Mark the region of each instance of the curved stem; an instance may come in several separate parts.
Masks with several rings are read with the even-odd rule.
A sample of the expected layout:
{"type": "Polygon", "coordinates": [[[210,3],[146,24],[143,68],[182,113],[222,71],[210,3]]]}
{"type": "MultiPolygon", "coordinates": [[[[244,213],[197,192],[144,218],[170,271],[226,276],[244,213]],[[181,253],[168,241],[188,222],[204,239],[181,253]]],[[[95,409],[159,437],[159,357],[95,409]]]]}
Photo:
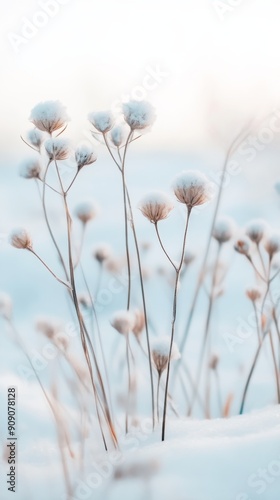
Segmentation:
{"type": "Polygon", "coordinates": [[[176,266],[170,257],[165,248],[161,239],[158,228],[158,224],[157,222],[154,224],[157,236],[161,247],[164,253],[171,264],[177,273],[177,268],[176,266]]]}
{"type": "Polygon", "coordinates": [[[65,286],[70,290],[72,290],[71,285],[65,282],[56,275],[49,267],[44,261],[32,248],[28,248],[28,252],[29,250],[45,267],[53,276],[56,280],[65,286]]]}
{"type": "Polygon", "coordinates": [[[169,382],[170,374],[170,368],[172,352],[173,345],[174,339],[176,318],[177,314],[177,302],[178,286],[184,257],[185,253],[186,240],[189,223],[190,216],[191,212],[191,207],[187,207],[187,216],[185,228],[183,241],[182,252],[180,262],[178,267],[176,271],[176,275],[174,291],[173,302],[173,314],[171,332],[171,337],[169,353],[168,360],[166,382],[164,400],[163,416],[162,429],[162,433],[161,438],[163,442],[165,438],[166,419],[167,403],[169,382]]]}
{"type": "Polygon", "coordinates": [[[260,353],[262,346],[263,345],[265,336],[267,332],[266,332],[263,337],[260,344],[259,345],[256,352],[251,368],[247,379],[243,393],[240,410],[239,413],[240,415],[243,414],[244,407],[247,394],[250,382],[260,353]]]}

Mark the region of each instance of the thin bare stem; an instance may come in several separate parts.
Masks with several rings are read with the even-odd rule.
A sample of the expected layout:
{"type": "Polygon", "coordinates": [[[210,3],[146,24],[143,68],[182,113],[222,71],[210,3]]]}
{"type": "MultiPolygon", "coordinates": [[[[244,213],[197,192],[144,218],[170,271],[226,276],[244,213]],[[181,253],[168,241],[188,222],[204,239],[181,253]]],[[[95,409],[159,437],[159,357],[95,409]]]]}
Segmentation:
{"type": "Polygon", "coordinates": [[[65,282],[56,275],[49,267],[44,261],[32,248],[28,248],[28,252],[29,250],[45,267],[53,276],[56,280],[65,286],[70,290],[72,290],[72,288],[70,284],[65,282]]]}
{"type": "Polygon", "coordinates": [[[184,234],[183,240],[182,251],[180,262],[178,267],[176,270],[176,274],[174,290],[173,303],[173,314],[171,332],[171,337],[169,353],[167,369],[166,383],[164,401],[163,417],[162,426],[162,442],[165,438],[166,418],[167,406],[168,392],[170,372],[170,368],[172,352],[173,345],[175,332],[175,327],[177,312],[177,304],[178,286],[185,253],[186,241],[187,234],[189,223],[190,216],[191,212],[191,207],[187,207],[187,215],[184,234]]]}
{"type": "Polygon", "coordinates": [[[158,224],[157,222],[154,224],[157,236],[161,247],[164,253],[171,264],[176,272],[177,272],[177,268],[175,264],[170,257],[165,248],[161,239],[158,228],[158,224]]]}

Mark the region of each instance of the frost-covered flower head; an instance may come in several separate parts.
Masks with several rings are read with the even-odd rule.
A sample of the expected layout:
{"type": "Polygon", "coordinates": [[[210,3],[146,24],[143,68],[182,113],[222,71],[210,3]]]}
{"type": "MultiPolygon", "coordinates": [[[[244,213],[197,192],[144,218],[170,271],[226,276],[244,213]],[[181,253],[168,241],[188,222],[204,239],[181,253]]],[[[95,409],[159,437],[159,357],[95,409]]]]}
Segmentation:
{"type": "Polygon", "coordinates": [[[91,220],[95,218],[98,212],[98,209],[96,205],[89,201],[85,201],[87,202],[83,202],[76,206],[75,213],[76,217],[84,224],[88,223],[91,220]]]}
{"type": "Polygon", "coordinates": [[[36,320],[35,325],[36,330],[41,333],[47,337],[51,339],[52,338],[61,330],[61,324],[57,319],[41,317],[36,320]]]}
{"type": "Polygon", "coordinates": [[[228,217],[220,217],[216,222],[213,231],[212,236],[221,244],[228,242],[232,237],[234,232],[234,223],[232,219],[228,217]]]}
{"type": "Polygon", "coordinates": [[[109,111],[102,111],[98,112],[92,112],[88,114],[88,119],[93,126],[100,132],[104,134],[111,130],[114,124],[114,118],[111,112],[109,111]]]}
{"type": "Polygon", "coordinates": [[[44,136],[42,132],[36,128],[32,129],[27,133],[27,138],[29,143],[36,148],[39,149],[44,140],[44,136]]]}
{"type": "Polygon", "coordinates": [[[7,319],[10,319],[12,315],[12,302],[11,297],[7,294],[3,292],[1,292],[0,295],[0,316],[1,316],[7,319]]]}
{"type": "Polygon", "coordinates": [[[246,234],[250,239],[253,243],[259,244],[263,238],[267,230],[267,225],[265,221],[261,219],[254,219],[247,224],[246,229],[246,234]]]}
{"type": "Polygon", "coordinates": [[[188,170],[181,173],[177,175],[173,182],[173,191],[179,202],[183,203],[190,209],[196,206],[201,205],[205,203],[211,199],[213,195],[213,189],[212,184],[209,180],[203,173],[196,171],[192,170],[188,170]]]}
{"type": "Polygon", "coordinates": [[[36,179],[40,178],[41,168],[40,163],[38,158],[32,158],[24,160],[20,166],[20,176],[26,179],[36,179]]]}
{"type": "Polygon", "coordinates": [[[50,160],[65,160],[69,157],[71,152],[70,145],[68,140],[63,138],[55,138],[53,139],[48,139],[44,144],[47,154],[50,160]]]}
{"type": "MultiPolygon", "coordinates": [[[[151,344],[152,357],[157,370],[160,376],[163,371],[167,368],[169,356],[170,348],[170,338],[167,336],[160,336],[152,341],[151,344]]],[[[181,356],[177,344],[173,342],[171,354],[171,360],[178,360],[181,356]]]]}
{"type": "Polygon", "coordinates": [[[135,323],[135,317],[133,313],[129,311],[125,310],[122,310],[115,312],[111,319],[111,325],[121,334],[127,335],[133,330],[135,323]]]}
{"type": "Polygon", "coordinates": [[[19,228],[12,231],[9,239],[12,246],[18,249],[32,249],[32,240],[28,232],[23,228],[19,228]]]}
{"type": "Polygon", "coordinates": [[[246,295],[252,302],[256,302],[258,300],[262,297],[262,293],[260,289],[261,288],[255,287],[251,287],[253,288],[248,288],[246,291],[246,295]]]}
{"type": "Polygon", "coordinates": [[[156,117],[154,108],[149,102],[145,101],[132,100],[127,103],[123,103],[123,112],[124,118],[126,122],[132,130],[141,130],[146,128],[150,126],[154,123],[156,117]]]}
{"type": "Polygon", "coordinates": [[[59,101],[46,101],[38,104],[32,109],[31,114],[29,119],[39,130],[51,133],[65,126],[70,120],[67,114],[66,109],[59,101]]]}
{"type": "Polygon", "coordinates": [[[113,127],[110,134],[110,138],[114,146],[119,147],[124,143],[125,137],[125,130],[123,126],[121,125],[117,125],[113,127]]]}
{"type": "Polygon", "coordinates": [[[109,259],[112,255],[112,251],[111,247],[107,244],[106,243],[102,243],[100,244],[94,248],[92,256],[101,264],[105,261],[109,259]]]}
{"type": "Polygon", "coordinates": [[[91,298],[89,294],[87,293],[80,293],[78,296],[78,300],[82,307],[84,307],[86,309],[90,308],[92,305],[91,298]]]}
{"type": "Polygon", "coordinates": [[[134,312],[135,322],[134,326],[132,330],[135,336],[138,337],[140,336],[144,328],[145,324],[145,316],[143,311],[139,309],[135,309],[133,312],[133,314],[134,312]]]}
{"type": "Polygon", "coordinates": [[[138,203],[138,207],[144,216],[151,222],[155,224],[161,220],[165,219],[169,214],[174,207],[173,202],[168,195],[162,192],[158,191],[154,191],[149,193],[138,203]]]}
{"type": "Polygon", "coordinates": [[[250,251],[250,241],[246,236],[237,240],[234,245],[234,249],[239,253],[248,256],[250,251]]]}
{"type": "Polygon", "coordinates": [[[267,252],[268,253],[270,258],[272,258],[274,254],[279,252],[280,250],[280,233],[274,233],[267,236],[265,241],[264,243],[264,247],[267,252]]]}
{"type": "Polygon", "coordinates": [[[183,261],[185,266],[189,266],[193,261],[195,258],[196,257],[194,253],[188,250],[185,251],[185,252],[183,261]]]}
{"type": "Polygon", "coordinates": [[[87,165],[89,165],[93,163],[97,160],[97,157],[91,145],[81,145],[76,148],[75,154],[75,158],[79,170],[83,167],[87,165]]]}

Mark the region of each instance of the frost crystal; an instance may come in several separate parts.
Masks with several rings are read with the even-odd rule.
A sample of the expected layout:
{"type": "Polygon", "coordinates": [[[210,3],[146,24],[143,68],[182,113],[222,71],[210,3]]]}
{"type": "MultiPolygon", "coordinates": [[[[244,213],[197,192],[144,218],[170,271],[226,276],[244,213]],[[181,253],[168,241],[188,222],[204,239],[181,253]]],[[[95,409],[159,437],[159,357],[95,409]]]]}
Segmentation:
{"type": "Polygon", "coordinates": [[[149,102],[145,101],[139,101],[134,100],[123,104],[123,110],[124,118],[128,125],[130,126],[131,130],[140,130],[150,126],[154,123],[156,117],[155,114],[155,110],[153,106],[149,102]]]}
{"type": "Polygon", "coordinates": [[[61,128],[67,124],[70,120],[66,112],[66,108],[58,101],[46,101],[38,104],[32,109],[31,114],[29,119],[39,130],[51,133],[61,128]]]}

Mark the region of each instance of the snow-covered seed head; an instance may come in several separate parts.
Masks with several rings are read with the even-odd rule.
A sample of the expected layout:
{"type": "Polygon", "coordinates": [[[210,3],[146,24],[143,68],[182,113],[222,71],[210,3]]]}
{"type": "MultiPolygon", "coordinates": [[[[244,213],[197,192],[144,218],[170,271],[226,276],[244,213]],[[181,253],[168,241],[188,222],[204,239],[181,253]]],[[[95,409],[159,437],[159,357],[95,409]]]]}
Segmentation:
{"type": "Polygon", "coordinates": [[[129,311],[125,310],[123,310],[115,312],[111,319],[111,324],[120,334],[127,335],[133,330],[135,323],[135,317],[133,313],[129,311]]]}
{"type": "Polygon", "coordinates": [[[268,236],[267,237],[264,243],[264,247],[267,252],[268,253],[270,258],[272,258],[274,254],[278,253],[280,250],[280,235],[279,233],[275,233],[268,236]]]}
{"type": "Polygon", "coordinates": [[[112,113],[109,111],[101,111],[99,112],[92,112],[88,114],[88,119],[90,122],[95,128],[97,130],[103,134],[109,132],[107,131],[111,130],[114,124],[114,119],[112,113]]]}
{"type": "Polygon", "coordinates": [[[183,203],[190,209],[196,206],[201,205],[207,202],[212,198],[213,194],[213,190],[212,185],[205,175],[199,172],[192,170],[188,170],[181,173],[177,175],[173,182],[173,191],[179,202],[183,203]]]}
{"type": "Polygon", "coordinates": [[[111,142],[115,145],[113,146],[120,147],[124,142],[125,134],[124,127],[121,125],[117,125],[112,128],[110,135],[111,142]]]}
{"type": "Polygon", "coordinates": [[[259,300],[262,296],[262,294],[259,288],[255,287],[253,287],[246,290],[246,295],[253,303],[259,300]]]}
{"type": "Polygon", "coordinates": [[[92,254],[95,259],[101,264],[103,264],[103,262],[109,259],[112,255],[112,250],[110,246],[104,243],[105,244],[102,243],[95,247],[92,254]]]}
{"type": "Polygon", "coordinates": [[[154,108],[149,102],[145,101],[132,100],[127,103],[123,103],[123,112],[124,118],[126,122],[132,130],[141,130],[146,128],[150,126],[154,123],[156,117],[154,108]]]}
{"type": "Polygon", "coordinates": [[[133,311],[135,318],[135,322],[134,326],[132,330],[135,336],[138,337],[140,336],[144,328],[145,324],[145,316],[143,311],[138,309],[137,309],[133,311]]]}
{"type": "Polygon", "coordinates": [[[213,354],[210,360],[209,365],[210,369],[211,369],[215,371],[217,368],[219,361],[219,356],[215,354],[213,354]]]}
{"type": "Polygon", "coordinates": [[[87,293],[80,293],[78,296],[78,300],[81,306],[85,308],[85,309],[89,309],[92,305],[90,295],[87,293]]]}
{"type": "Polygon", "coordinates": [[[13,230],[10,236],[9,240],[11,245],[16,248],[19,249],[32,249],[32,240],[28,232],[23,228],[19,228],[14,230],[13,230]]]}
{"type": "Polygon", "coordinates": [[[237,240],[234,245],[234,249],[239,253],[244,255],[249,256],[250,248],[250,240],[246,237],[244,237],[237,240]]]}
{"type": "Polygon", "coordinates": [[[184,255],[184,259],[183,261],[185,266],[189,266],[193,261],[195,258],[195,254],[192,252],[188,250],[186,250],[184,255]]]}
{"type": "Polygon", "coordinates": [[[44,136],[42,132],[39,130],[35,128],[33,129],[31,129],[27,134],[27,139],[29,143],[33,146],[38,149],[40,149],[41,145],[42,144],[44,140],[44,136]]]}
{"type": "Polygon", "coordinates": [[[1,292],[0,295],[0,316],[4,317],[6,319],[10,319],[12,315],[12,302],[11,297],[7,294],[3,292],[1,292]]]}
{"type": "Polygon", "coordinates": [[[94,163],[97,159],[92,147],[87,145],[81,145],[76,148],[75,155],[75,159],[79,170],[83,167],[90,164],[94,163]]]}
{"type": "MultiPolygon", "coordinates": [[[[171,339],[167,336],[162,336],[153,340],[151,344],[152,357],[157,370],[160,376],[163,371],[167,368],[169,356],[170,349],[170,345],[171,339]]],[[[171,354],[171,360],[178,360],[181,356],[177,344],[173,342],[171,354]]]]}
{"type": "Polygon", "coordinates": [[[47,338],[52,339],[59,332],[61,328],[61,324],[58,321],[51,318],[38,318],[35,323],[35,326],[36,330],[46,336],[47,338]]]}
{"type": "Polygon", "coordinates": [[[214,239],[215,239],[221,244],[228,242],[232,237],[234,232],[234,223],[232,219],[228,217],[220,217],[216,222],[213,231],[212,235],[214,239]]]}
{"type": "Polygon", "coordinates": [[[71,151],[69,141],[63,138],[56,138],[52,139],[48,139],[44,144],[47,154],[50,160],[66,160],[70,155],[71,151]]]}
{"type": "Polygon", "coordinates": [[[39,130],[47,132],[50,134],[55,131],[65,126],[70,120],[67,114],[66,109],[59,101],[46,101],[38,104],[32,109],[31,114],[29,119],[39,130]]]}
{"type": "Polygon", "coordinates": [[[83,202],[76,206],[75,212],[74,212],[76,217],[83,223],[81,224],[86,224],[97,216],[98,211],[97,207],[91,202],[89,201],[87,202],[83,202]]]}
{"type": "Polygon", "coordinates": [[[173,201],[171,200],[169,196],[162,192],[158,191],[153,192],[149,193],[139,202],[138,207],[141,211],[144,216],[151,222],[155,224],[161,220],[165,219],[169,214],[174,207],[173,201]]]}
{"type": "Polygon", "coordinates": [[[249,222],[246,227],[246,234],[250,239],[253,243],[259,244],[263,238],[267,230],[267,225],[265,221],[261,219],[256,219],[249,222]]]}
{"type": "Polygon", "coordinates": [[[41,168],[40,164],[39,159],[35,158],[31,158],[26,160],[21,164],[19,172],[20,176],[26,179],[36,179],[40,178],[41,168]]]}

